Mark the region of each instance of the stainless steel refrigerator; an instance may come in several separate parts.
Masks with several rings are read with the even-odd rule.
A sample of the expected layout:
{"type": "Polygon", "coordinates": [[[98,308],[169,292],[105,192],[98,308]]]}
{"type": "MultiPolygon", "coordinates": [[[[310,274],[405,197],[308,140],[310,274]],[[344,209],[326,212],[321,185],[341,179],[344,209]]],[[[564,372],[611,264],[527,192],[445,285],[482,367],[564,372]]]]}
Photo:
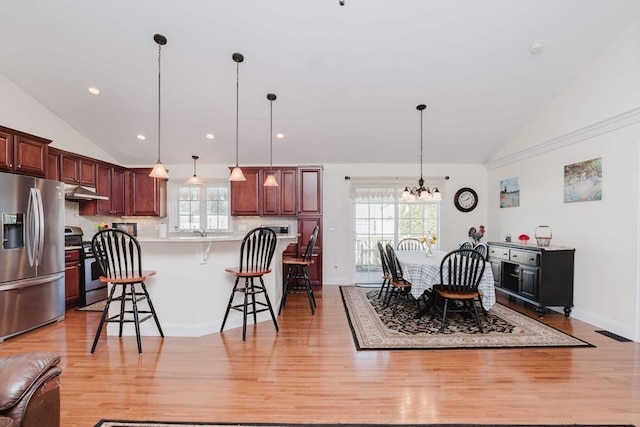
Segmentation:
{"type": "Polygon", "coordinates": [[[12,336],[64,318],[65,309],[64,262],[64,184],[60,182],[25,176],[4,173],[0,173],[0,231],[1,235],[0,256],[0,342],[12,336]]]}

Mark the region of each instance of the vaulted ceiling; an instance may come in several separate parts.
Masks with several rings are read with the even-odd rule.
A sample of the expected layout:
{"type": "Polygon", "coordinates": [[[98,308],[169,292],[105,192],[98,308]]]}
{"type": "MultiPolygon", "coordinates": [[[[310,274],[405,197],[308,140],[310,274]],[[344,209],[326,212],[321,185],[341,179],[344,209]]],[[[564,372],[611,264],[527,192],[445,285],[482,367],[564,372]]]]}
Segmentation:
{"type": "Polygon", "coordinates": [[[420,115],[415,106],[424,103],[424,163],[481,163],[488,160],[539,110],[568,85],[610,43],[640,15],[639,0],[490,1],[486,0],[345,0],[342,7],[337,0],[101,0],[0,0],[0,73],[124,165],[154,164],[157,154],[158,100],[158,46],[152,37],[159,32],[169,40],[162,49],[161,122],[162,161],[169,164],[191,163],[191,154],[199,155],[202,163],[235,163],[236,131],[236,65],[231,56],[237,51],[246,57],[239,67],[238,138],[240,164],[269,164],[270,129],[268,92],[278,95],[273,104],[273,129],[284,134],[284,139],[273,138],[274,164],[325,163],[416,163],[420,152],[420,115]],[[529,48],[539,42],[543,51],[533,55],[529,48]],[[89,95],[87,87],[99,88],[101,95],[89,95]],[[146,141],[137,140],[138,133],[147,136],[146,141]],[[211,140],[204,138],[209,132],[216,136],[211,140]]]}

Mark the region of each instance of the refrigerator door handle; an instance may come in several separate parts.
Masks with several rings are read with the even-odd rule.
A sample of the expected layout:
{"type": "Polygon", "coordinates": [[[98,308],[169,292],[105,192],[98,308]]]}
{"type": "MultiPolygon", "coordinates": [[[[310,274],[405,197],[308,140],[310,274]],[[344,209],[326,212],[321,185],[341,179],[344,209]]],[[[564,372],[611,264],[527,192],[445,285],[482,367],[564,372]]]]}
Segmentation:
{"type": "Polygon", "coordinates": [[[44,250],[44,212],[43,207],[42,194],[40,190],[36,188],[35,191],[35,198],[36,204],[35,209],[36,239],[36,249],[35,258],[36,266],[40,265],[41,263],[44,250]]]}
{"type": "Polygon", "coordinates": [[[29,265],[33,267],[35,259],[36,251],[35,220],[34,204],[36,203],[34,194],[36,189],[32,187],[30,190],[27,209],[26,216],[25,227],[26,247],[29,261],[29,265]]]}

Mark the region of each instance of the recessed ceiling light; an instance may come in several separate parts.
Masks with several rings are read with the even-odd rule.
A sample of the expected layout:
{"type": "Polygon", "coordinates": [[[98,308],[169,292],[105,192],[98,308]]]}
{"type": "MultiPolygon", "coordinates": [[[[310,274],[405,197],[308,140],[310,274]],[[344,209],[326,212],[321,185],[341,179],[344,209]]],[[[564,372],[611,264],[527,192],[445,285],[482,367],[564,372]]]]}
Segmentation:
{"type": "Polygon", "coordinates": [[[213,140],[215,137],[216,136],[210,133],[208,134],[206,134],[206,138],[210,140],[213,140]]]}
{"type": "Polygon", "coordinates": [[[281,139],[285,138],[284,137],[284,134],[282,133],[277,133],[276,136],[276,138],[281,139]]]}
{"type": "Polygon", "coordinates": [[[88,92],[94,95],[98,95],[100,94],[100,90],[94,87],[89,87],[88,90],[88,92]]]}
{"type": "Polygon", "coordinates": [[[531,54],[538,54],[542,51],[544,46],[543,45],[541,42],[536,41],[531,44],[529,49],[531,54]]]}
{"type": "Polygon", "coordinates": [[[146,137],[144,135],[140,134],[138,136],[137,134],[137,139],[142,141],[146,140],[146,137]]]}

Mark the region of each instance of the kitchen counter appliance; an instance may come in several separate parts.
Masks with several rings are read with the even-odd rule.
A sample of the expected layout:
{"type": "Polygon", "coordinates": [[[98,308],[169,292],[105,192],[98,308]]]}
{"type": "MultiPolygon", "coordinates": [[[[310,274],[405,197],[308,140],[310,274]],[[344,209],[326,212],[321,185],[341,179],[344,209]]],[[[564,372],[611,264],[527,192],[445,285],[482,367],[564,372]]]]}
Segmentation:
{"type": "Polygon", "coordinates": [[[65,246],[81,249],[82,272],[80,283],[80,295],[79,306],[83,307],[105,299],[107,298],[107,285],[99,281],[99,278],[102,273],[98,263],[93,254],[90,241],[83,241],[83,232],[80,227],[68,226],[64,226],[65,242],[65,246]]]}
{"type": "Polygon", "coordinates": [[[64,319],[65,311],[64,254],[63,224],[64,220],[64,188],[61,182],[26,176],[4,173],[0,173],[0,273],[0,342],[10,337],[58,320],[64,319]]]}

